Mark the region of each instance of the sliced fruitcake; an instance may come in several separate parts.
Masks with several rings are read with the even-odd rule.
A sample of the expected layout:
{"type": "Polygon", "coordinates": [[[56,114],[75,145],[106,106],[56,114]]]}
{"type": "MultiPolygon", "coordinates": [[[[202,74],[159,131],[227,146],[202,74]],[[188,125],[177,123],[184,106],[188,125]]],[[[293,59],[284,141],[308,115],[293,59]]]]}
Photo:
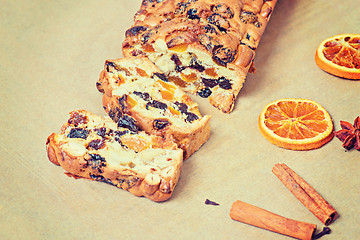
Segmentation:
{"type": "MultiPolygon", "coordinates": [[[[139,131],[135,125],[132,125],[127,128],[119,126],[108,117],[104,118],[83,110],[70,112],[70,117],[67,122],[63,125],[59,134],[54,133],[49,136],[47,140],[47,149],[49,160],[53,163],[62,167],[69,173],[75,176],[94,180],[104,182],[128,191],[137,196],[144,196],[154,201],[164,201],[170,198],[177,183],[181,172],[183,160],[183,152],[171,141],[157,136],[149,135],[142,131],[139,131]]],[[[128,116],[130,123],[132,118],[128,116]]]]}
{"type": "Polygon", "coordinates": [[[140,9],[136,14],[134,20],[134,25],[126,31],[122,48],[124,56],[146,56],[157,65],[170,81],[175,83],[187,92],[198,95],[204,98],[208,98],[211,104],[227,114],[233,110],[234,103],[248,72],[254,70],[252,65],[256,50],[277,0],[156,0],[143,0],[140,9]]]}
{"type": "Polygon", "coordinates": [[[121,126],[126,125],[127,120],[123,116],[131,116],[137,123],[140,128],[149,134],[153,134],[173,139],[184,152],[184,159],[186,159],[197,150],[206,142],[210,134],[209,115],[201,116],[197,104],[176,85],[172,82],[148,59],[144,57],[131,57],[114,60],[107,60],[104,68],[97,83],[98,90],[103,93],[103,105],[105,110],[111,118],[121,126]]]}

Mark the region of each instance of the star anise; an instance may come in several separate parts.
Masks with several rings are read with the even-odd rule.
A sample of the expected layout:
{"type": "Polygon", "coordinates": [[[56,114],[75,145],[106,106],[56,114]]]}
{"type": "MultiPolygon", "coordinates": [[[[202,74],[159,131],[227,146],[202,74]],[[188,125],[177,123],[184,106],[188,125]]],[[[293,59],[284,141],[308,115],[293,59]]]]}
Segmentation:
{"type": "Polygon", "coordinates": [[[359,151],[360,151],[360,117],[358,116],[355,120],[353,126],[351,123],[344,121],[340,121],[340,124],[342,128],[341,130],[334,132],[335,136],[341,141],[343,142],[343,147],[348,150],[352,148],[354,148],[359,151]]]}

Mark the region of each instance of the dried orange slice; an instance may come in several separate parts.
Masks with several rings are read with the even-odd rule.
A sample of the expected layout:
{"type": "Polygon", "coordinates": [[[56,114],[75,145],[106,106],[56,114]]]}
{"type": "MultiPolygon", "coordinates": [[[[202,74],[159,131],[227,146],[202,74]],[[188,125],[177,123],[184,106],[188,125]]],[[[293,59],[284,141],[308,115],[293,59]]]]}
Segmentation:
{"type": "Polygon", "coordinates": [[[360,34],[341,34],[329,38],[320,43],[315,55],[315,60],[318,66],[323,70],[331,74],[341,77],[351,79],[360,79],[360,34]]]}
{"type": "Polygon", "coordinates": [[[333,137],[333,125],[332,120],[328,112],[319,104],[311,100],[304,99],[286,98],[269,103],[262,111],[259,117],[259,128],[264,137],[277,146],[288,149],[297,150],[308,150],[318,148],[330,141],[333,137]]]}

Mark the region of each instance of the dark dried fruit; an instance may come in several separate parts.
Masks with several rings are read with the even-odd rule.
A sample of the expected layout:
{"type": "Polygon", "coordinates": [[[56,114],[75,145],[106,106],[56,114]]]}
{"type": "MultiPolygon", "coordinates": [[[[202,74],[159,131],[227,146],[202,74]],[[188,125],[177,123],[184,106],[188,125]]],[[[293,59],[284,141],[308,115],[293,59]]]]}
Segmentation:
{"type": "Polygon", "coordinates": [[[139,178],[135,176],[129,175],[122,175],[117,178],[118,184],[116,186],[126,190],[137,184],[137,183],[139,180],[139,178]]]}
{"type": "Polygon", "coordinates": [[[116,186],[116,184],[114,184],[110,179],[103,177],[105,176],[93,174],[89,174],[89,177],[94,180],[96,181],[103,182],[116,186]]]}
{"type": "Polygon", "coordinates": [[[191,112],[186,112],[186,116],[187,115],[186,121],[191,123],[192,122],[195,120],[197,120],[199,117],[195,114],[191,112]]]}
{"type": "Polygon", "coordinates": [[[258,21],[253,24],[258,28],[260,28],[262,25],[262,23],[258,21]]]}
{"type": "Polygon", "coordinates": [[[183,35],[176,35],[178,36],[173,36],[167,37],[172,39],[168,40],[167,40],[166,44],[169,49],[173,48],[173,47],[181,45],[190,43],[191,42],[191,38],[187,37],[189,36],[183,35]]]}
{"type": "Polygon", "coordinates": [[[153,128],[156,130],[160,130],[168,126],[169,124],[170,126],[170,122],[168,120],[164,119],[155,119],[153,122],[153,128]]]}
{"type": "Polygon", "coordinates": [[[213,88],[214,87],[217,85],[218,85],[218,80],[216,79],[212,79],[204,78],[202,77],[201,79],[204,85],[207,87],[213,88]]]}
{"type": "Polygon", "coordinates": [[[230,82],[230,80],[229,80],[224,77],[220,77],[218,80],[219,87],[223,89],[228,90],[232,88],[232,84],[230,82]]]}
{"type": "Polygon", "coordinates": [[[97,150],[103,148],[105,144],[104,140],[102,139],[94,139],[96,140],[91,140],[93,141],[89,142],[88,147],[89,148],[97,150]]]}
{"type": "Polygon", "coordinates": [[[199,64],[199,63],[196,58],[192,58],[190,62],[189,68],[197,70],[200,72],[203,72],[205,69],[205,67],[199,64]]]}
{"type": "Polygon", "coordinates": [[[248,45],[242,42],[239,43],[242,45],[246,45],[249,49],[254,50],[256,50],[256,48],[248,45]]]}
{"type": "Polygon", "coordinates": [[[155,72],[157,73],[152,74],[156,76],[161,80],[165,82],[169,82],[169,81],[165,75],[166,74],[155,72]]]}
{"type": "Polygon", "coordinates": [[[128,37],[136,36],[143,32],[147,30],[147,27],[143,26],[135,26],[129,29],[125,32],[125,36],[128,37]]]}
{"type": "Polygon", "coordinates": [[[96,135],[103,137],[101,138],[105,138],[107,129],[104,127],[100,127],[102,128],[94,129],[94,131],[98,134],[96,135]]]}
{"type": "Polygon", "coordinates": [[[199,90],[197,93],[200,97],[206,98],[210,96],[212,93],[212,91],[207,87],[204,88],[199,90]]]}
{"type": "Polygon", "coordinates": [[[187,12],[187,17],[190,19],[200,19],[200,18],[196,13],[199,11],[196,9],[189,9],[187,12]]]}
{"type": "Polygon", "coordinates": [[[106,61],[105,64],[107,72],[113,72],[113,68],[114,69],[118,71],[121,71],[121,69],[118,65],[111,61],[106,61]]]}
{"type": "MultiPolygon", "coordinates": [[[[127,107],[127,95],[123,95],[123,96],[117,99],[120,106],[122,110],[125,110],[127,107]]],[[[115,110],[118,110],[118,108],[115,108],[115,110]]]]}
{"type": "Polygon", "coordinates": [[[215,47],[220,47],[221,44],[215,39],[210,36],[209,36],[205,34],[201,34],[199,37],[199,40],[200,44],[204,46],[208,51],[212,51],[215,47]]]}
{"type": "Polygon", "coordinates": [[[165,0],[143,0],[142,3],[143,6],[147,6],[150,2],[152,4],[151,7],[155,7],[157,3],[160,3],[164,1],[165,0]]]}
{"type": "Polygon", "coordinates": [[[90,154],[89,153],[90,157],[89,159],[84,159],[88,162],[87,163],[86,167],[87,166],[93,169],[94,170],[98,169],[97,170],[101,173],[103,172],[103,167],[106,167],[106,160],[101,155],[97,154],[90,154]]]}
{"type": "Polygon", "coordinates": [[[188,109],[188,106],[184,103],[183,103],[176,101],[174,104],[176,105],[181,113],[186,113],[188,109]]]}
{"type": "Polygon", "coordinates": [[[146,109],[149,109],[149,107],[152,107],[164,110],[167,109],[167,104],[161,102],[156,100],[151,101],[153,102],[148,102],[146,105],[146,109]]]}
{"type": "Polygon", "coordinates": [[[178,65],[175,67],[175,71],[177,72],[181,72],[187,67],[178,65]]]}
{"type": "Polygon", "coordinates": [[[182,65],[182,63],[178,56],[175,54],[173,54],[170,59],[174,62],[176,66],[182,65]]]}
{"type": "Polygon", "coordinates": [[[208,22],[211,24],[215,25],[220,31],[225,32],[226,32],[229,27],[230,27],[230,23],[225,18],[220,15],[216,13],[214,13],[208,17],[208,22]]]}
{"type": "Polygon", "coordinates": [[[128,115],[123,115],[119,120],[117,123],[118,127],[121,127],[126,128],[133,132],[137,132],[139,131],[136,120],[130,116],[128,115]]]}
{"type": "Polygon", "coordinates": [[[67,135],[67,137],[72,138],[79,138],[86,139],[88,137],[89,131],[85,129],[81,128],[73,128],[69,131],[71,132],[67,135]]]}
{"type": "Polygon", "coordinates": [[[257,22],[258,18],[255,13],[248,11],[244,11],[242,12],[241,12],[240,16],[240,20],[246,24],[255,24],[253,23],[257,22]]]}
{"type": "Polygon", "coordinates": [[[205,33],[214,34],[215,32],[215,34],[217,33],[216,29],[213,25],[207,24],[204,26],[205,33]]]}
{"type": "Polygon", "coordinates": [[[225,4],[218,4],[214,6],[212,10],[216,13],[220,14],[222,17],[227,18],[233,18],[234,14],[230,7],[225,4]]]}
{"type": "Polygon", "coordinates": [[[229,63],[233,62],[233,61],[235,57],[236,51],[233,50],[229,48],[223,47],[215,50],[213,54],[213,59],[218,65],[225,66],[229,63]]]}
{"type": "Polygon", "coordinates": [[[153,28],[148,30],[147,29],[144,33],[143,31],[142,35],[139,37],[140,39],[144,44],[148,42],[148,41],[151,37],[152,36],[156,33],[157,33],[157,28],[153,28]]]}
{"type": "Polygon", "coordinates": [[[113,108],[111,108],[108,114],[111,119],[115,122],[118,122],[122,115],[123,115],[121,110],[119,108],[115,107],[113,108]]]}
{"type": "Polygon", "coordinates": [[[70,117],[68,121],[68,124],[71,125],[75,126],[75,127],[79,125],[79,124],[83,124],[84,122],[84,124],[88,122],[88,117],[80,114],[77,112],[72,112],[70,117]]]}
{"type": "Polygon", "coordinates": [[[124,131],[114,131],[114,135],[120,137],[130,132],[126,130],[122,130],[124,131]]]}
{"type": "Polygon", "coordinates": [[[140,97],[141,98],[146,101],[151,101],[151,97],[149,93],[145,92],[141,92],[135,91],[132,93],[140,97]]]}
{"type": "Polygon", "coordinates": [[[188,3],[183,2],[179,2],[181,3],[178,3],[175,9],[175,14],[177,15],[181,15],[185,14],[186,11],[188,6],[188,3]]]}

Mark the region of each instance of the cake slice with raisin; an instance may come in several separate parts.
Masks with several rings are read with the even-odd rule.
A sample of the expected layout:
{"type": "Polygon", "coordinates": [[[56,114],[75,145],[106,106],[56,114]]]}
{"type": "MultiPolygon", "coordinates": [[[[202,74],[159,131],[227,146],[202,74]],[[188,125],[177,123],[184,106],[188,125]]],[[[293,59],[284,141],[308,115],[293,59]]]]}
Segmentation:
{"type": "Polygon", "coordinates": [[[204,98],[208,98],[211,104],[227,114],[233,110],[235,100],[245,80],[247,73],[254,70],[252,65],[256,50],[277,0],[165,0],[159,1],[143,0],[140,9],[136,14],[134,25],[126,31],[122,48],[124,56],[146,56],[159,67],[169,80],[175,83],[187,92],[198,95],[204,98]]]}
{"type": "Polygon", "coordinates": [[[63,125],[59,134],[52,133],[47,140],[47,149],[49,160],[54,164],[59,165],[72,175],[93,180],[104,182],[128,191],[137,196],[144,196],[156,202],[164,201],[170,198],[177,183],[181,172],[183,160],[183,152],[172,141],[156,136],[149,135],[142,131],[139,131],[135,125],[128,128],[120,127],[108,117],[104,118],[83,110],[70,112],[70,117],[67,122],[63,125]]]}
{"type": "Polygon", "coordinates": [[[104,69],[101,73],[97,85],[99,91],[103,93],[103,105],[105,110],[112,119],[120,126],[126,126],[130,122],[126,119],[131,116],[139,127],[147,133],[156,135],[171,139],[184,151],[184,159],[186,159],[202,146],[210,136],[209,115],[201,116],[196,103],[192,101],[190,97],[176,85],[172,82],[148,59],[143,57],[130,57],[113,60],[106,61],[104,69]]]}

